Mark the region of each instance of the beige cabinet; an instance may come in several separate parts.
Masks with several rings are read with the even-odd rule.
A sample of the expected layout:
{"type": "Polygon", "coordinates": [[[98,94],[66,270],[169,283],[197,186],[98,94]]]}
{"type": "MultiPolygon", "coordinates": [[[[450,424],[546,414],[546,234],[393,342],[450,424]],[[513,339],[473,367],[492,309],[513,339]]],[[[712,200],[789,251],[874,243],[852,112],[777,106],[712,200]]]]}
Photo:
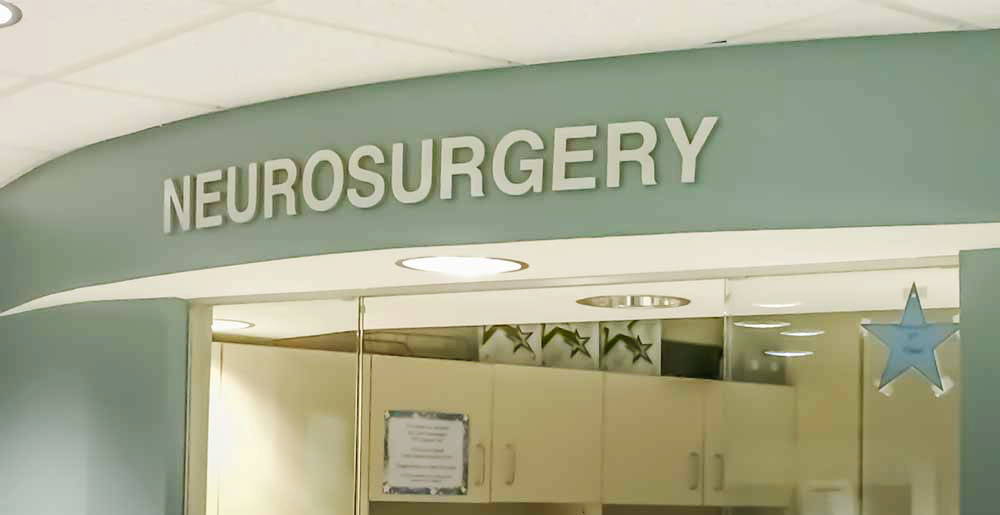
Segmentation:
{"type": "Polygon", "coordinates": [[[372,368],[370,466],[369,498],[376,501],[461,502],[490,502],[490,462],[493,425],[492,408],[493,366],[467,362],[386,356],[372,356],[372,368]],[[384,476],[386,423],[385,414],[389,411],[424,411],[467,415],[469,431],[468,450],[468,494],[441,496],[393,494],[384,493],[384,476]]]}
{"type": "Polygon", "coordinates": [[[495,365],[494,370],[494,412],[492,498],[494,502],[600,503],[601,483],[602,404],[603,374],[596,372],[522,366],[495,365]]]}
{"type": "Polygon", "coordinates": [[[271,515],[277,513],[291,513],[315,515],[339,515],[352,512],[355,483],[354,451],[355,447],[356,359],[355,354],[222,343],[217,380],[213,380],[213,426],[210,435],[210,476],[218,480],[210,485],[215,491],[207,513],[222,515],[271,515]]]}
{"type": "Polygon", "coordinates": [[[795,392],[793,387],[731,382],[711,382],[707,392],[706,408],[705,479],[705,504],[717,506],[760,506],[781,507],[790,506],[795,485],[796,439],[795,392]]]}
{"type": "Polygon", "coordinates": [[[795,439],[795,393],[791,387],[644,376],[548,368],[381,356],[374,356],[372,362],[368,493],[372,501],[571,503],[581,505],[614,504],[690,506],[789,506],[794,487],[795,439]],[[390,494],[383,492],[385,449],[385,412],[393,410],[438,412],[469,415],[469,494],[441,496],[390,494]]]}
{"type": "Polygon", "coordinates": [[[703,504],[703,456],[704,430],[703,411],[708,383],[703,381],[609,373],[605,375],[604,398],[604,427],[603,502],[611,504],[698,505],[703,504]]]}

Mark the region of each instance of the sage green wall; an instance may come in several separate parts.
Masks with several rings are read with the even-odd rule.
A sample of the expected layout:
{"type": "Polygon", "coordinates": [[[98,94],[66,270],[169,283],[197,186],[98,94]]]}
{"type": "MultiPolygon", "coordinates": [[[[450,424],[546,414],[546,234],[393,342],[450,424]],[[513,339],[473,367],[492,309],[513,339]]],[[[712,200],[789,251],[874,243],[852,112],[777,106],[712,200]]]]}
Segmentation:
{"type": "Polygon", "coordinates": [[[0,309],[69,288],[164,273],[294,256],[406,246],[696,231],[981,222],[999,222],[1000,102],[1000,30],[852,39],[708,49],[502,69],[363,86],[266,103],[200,117],[84,148],[47,164],[0,190],[0,309]],[[374,143],[387,152],[392,143],[403,140],[414,153],[421,139],[470,134],[484,138],[488,148],[510,129],[529,128],[543,134],[550,158],[553,127],[600,123],[595,162],[574,167],[572,174],[598,177],[598,190],[507,197],[488,187],[485,198],[470,199],[466,179],[458,179],[458,198],[405,206],[389,200],[370,210],[353,209],[344,200],[335,210],[171,235],[162,235],[161,200],[163,179],[288,155],[301,163],[314,150],[330,147],[346,156],[357,145],[374,143]],[[627,170],[620,190],[604,189],[604,123],[644,119],[656,125],[660,143],[655,151],[659,185],[642,188],[635,170],[627,170]],[[703,115],[722,117],[700,158],[697,184],[679,183],[679,158],[662,118],[681,115],[691,133],[703,115]]]}
{"type": "Polygon", "coordinates": [[[998,511],[996,478],[1000,476],[1000,389],[1000,334],[997,329],[1000,313],[998,294],[1000,290],[1000,249],[968,251],[961,254],[961,321],[963,388],[962,411],[961,515],[995,515],[998,511]]]}
{"type": "Polygon", "coordinates": [[[183,511],[187,338],[187,303],[167,299],[77,304],[0,318],[0,514],[15,515],[181,515],[183,511]]]}

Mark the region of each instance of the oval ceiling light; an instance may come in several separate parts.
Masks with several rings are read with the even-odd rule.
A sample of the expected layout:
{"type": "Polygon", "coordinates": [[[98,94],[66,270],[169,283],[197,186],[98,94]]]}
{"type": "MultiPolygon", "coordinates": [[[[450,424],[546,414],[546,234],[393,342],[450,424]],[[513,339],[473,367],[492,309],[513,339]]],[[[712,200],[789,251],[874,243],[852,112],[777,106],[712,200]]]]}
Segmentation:
{"type": "Polygon", "coordinates": [[[805,357],[810,356],[815,353],[811,351],[789,351],[769,350],[764,352],[765,355],[774,357],[791,358],[805,357]]]}
{"type": "Polygon", "coordinates": [[[808,337],[817,336],[825,334],[825,330],[813,329],[807,329],[803,330],[795,330],[783,331],[779,334],[785,336],[798,337],[808,337]]]}
{"type": "Polygon", "coordinates": [[[397,261],[398,266],[413,270],[438,273],[462,277],[472,277],[493,275],[518,271],[528,268],[527,264],[519,261],[502,258],[455,256],[427,256],[423,257],[409,258],[397,261]]]}
{"type": "Polygon", "coordinates": [[[738,327],[754,329],[771,329],[787,327],[791,325],[789,322],[777,321],[740,321],[733,324],[738,327]]]}
{"type": "Polygon", "coordinates": [[[0,28],[11,26],[19,22],[22,18],[22,11],[15,5],[4,0],[0,0],[0,28]]]}
{"type": "Polygon", "coordinates": [[[684,306],[690,303],[689,299],[679,297],[656,295],[607,295],[583,298],[576,301],[579,304],[587,306],[605,308],[672,308],[684,306]]]}
{"type": "Polygon", "coordinates": [[[801,302],[787,302],[783,303],[754,303],[753,306],[768,309],[779,309],[796,307],[801,305],[801,302]]]}
{"type": "Polygon", "coordinates": [[[255,326],[254,324],[244,321],[224,319],[214,319],[212,323],[212,332],[221,332],[245,329],[255,326]]]}

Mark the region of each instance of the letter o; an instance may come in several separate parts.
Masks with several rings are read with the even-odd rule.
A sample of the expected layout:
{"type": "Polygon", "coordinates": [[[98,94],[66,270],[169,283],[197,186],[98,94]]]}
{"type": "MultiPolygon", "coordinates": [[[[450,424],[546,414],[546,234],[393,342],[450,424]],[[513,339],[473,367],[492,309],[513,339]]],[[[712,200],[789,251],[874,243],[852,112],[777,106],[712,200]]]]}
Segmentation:
{"type": "Polygon", "coordinates": [[[312,154],[305,165],[303,173],[303,196],[309,208],[320,213],[333,209],[339,201],[343,193],[345,179],[343,162],[339,155],[332,150],[324,149],[312,154]],[[333,174],[333,184],[331,192],[325,199],[318,198],[314,190],[314,176],[318,167],[323,163],[329,163],[333,174]]]}

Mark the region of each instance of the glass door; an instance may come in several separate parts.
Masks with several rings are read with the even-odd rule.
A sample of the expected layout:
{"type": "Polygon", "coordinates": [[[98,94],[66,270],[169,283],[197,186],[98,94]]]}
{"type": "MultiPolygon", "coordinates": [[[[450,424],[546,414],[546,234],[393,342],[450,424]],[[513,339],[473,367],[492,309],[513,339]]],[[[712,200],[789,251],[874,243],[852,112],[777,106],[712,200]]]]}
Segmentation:
{"type": "MultiPolygon", "coordinates": [[[[762,277],[728,281],[728,372],[735,382],[773,385],[793,390],[795,445],[791,450],[795,463],[790,482],[791,512],[806,515],[958,515],[958,441],[960,375],[957,327],[959,300],[958,268],[917,269],[762,277]]],[[[771,472],[768,459],[744,456],[742,462],[728,464],[727,488],[750,488],[771,472]]],[[[748,417],[760,403],[727,406],[738,418],[748,417]]],[[[766,437],[750,433],[744,437],[763,438],[766,447],[774,446],[766,437]]]]}
{"type": "Polygon", "coordinates": [[[599,284],[448,292],[215,307],[216,322],[248,322],[253,326],[216,331],[213,358],[209,469],[210,515],[285,513],[411,515],[486,513],[493,515],[958,515],[958,403],[960,388],[957,267],[915,269],[616,284],[604,277],[599,284]]]}
{"type": "Polygon", "coordinates": [[[358,401],[359,362],[358,343],[359,298],[345,298],[313,301],[215,306],[210,395],[207,514],[212,515],[271,515],[285,512],[315,515],[342,515],[354,513],[362,477],[357,466],[360,436],[358,401]]]}

